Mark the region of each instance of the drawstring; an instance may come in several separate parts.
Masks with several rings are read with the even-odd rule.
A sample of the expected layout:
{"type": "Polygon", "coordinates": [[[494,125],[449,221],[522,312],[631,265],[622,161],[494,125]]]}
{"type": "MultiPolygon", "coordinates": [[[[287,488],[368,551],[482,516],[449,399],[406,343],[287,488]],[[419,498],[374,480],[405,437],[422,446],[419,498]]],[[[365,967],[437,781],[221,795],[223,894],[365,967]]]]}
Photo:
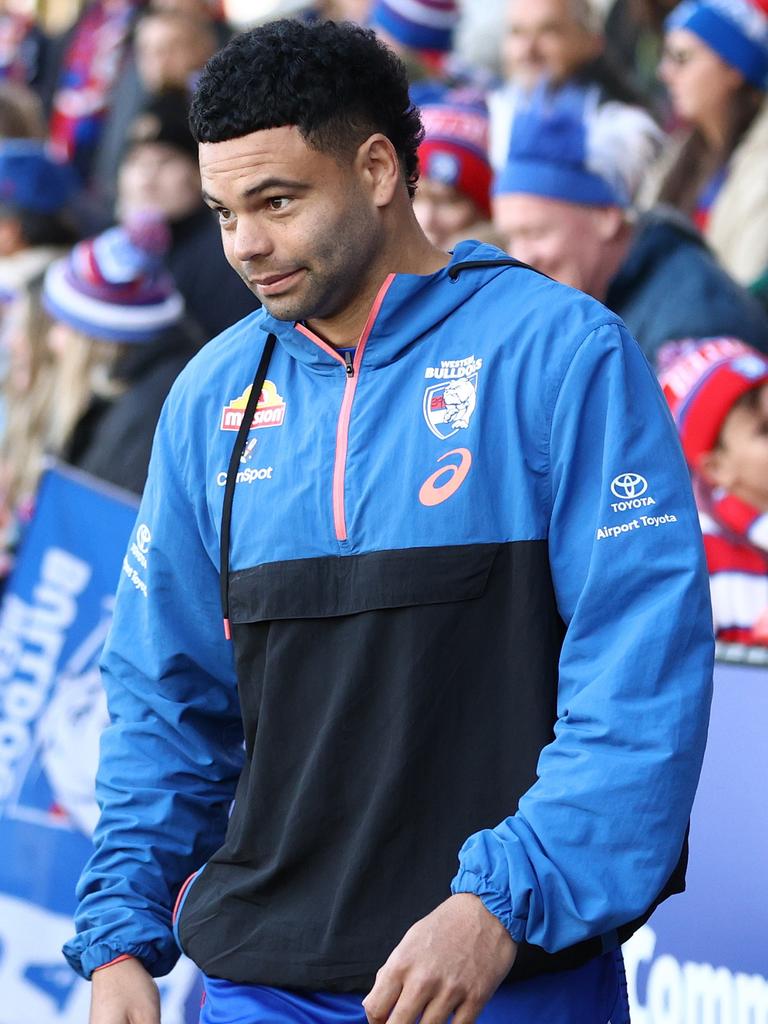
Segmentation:
{"type": "Polygon", "coordinates": [[[510,257],[499,259],[472,260],[458,263],[448,269],[448,276],[454,283],[462,271],[470,269],[493,267],[510,266],[530,270],[543,276],[548,277],[548,276],[534,267],[513,258],[510,257]]]}
{"type": "Polygon", "coordinates": [[[276,342],[276,335],[270,334],[267,339],[258,365],[242,420],[232,450],[228,467],[224,495],[221,524],[220,547],[220,574],[221,596],[225,636],[227,640],[231,640],[231,626],[229,616],[229,559],[232,512],[238,467],[264,384],[269,364],[276,342]]]}

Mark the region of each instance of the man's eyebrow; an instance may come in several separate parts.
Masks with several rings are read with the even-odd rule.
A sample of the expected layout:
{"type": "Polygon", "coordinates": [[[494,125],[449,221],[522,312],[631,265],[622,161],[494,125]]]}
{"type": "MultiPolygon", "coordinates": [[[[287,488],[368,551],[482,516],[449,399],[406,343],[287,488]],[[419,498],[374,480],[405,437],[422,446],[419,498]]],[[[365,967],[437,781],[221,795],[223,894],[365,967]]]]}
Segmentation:
{"type": "MultiPolygon", "coordinates": [[[[276,188],[297,191],[306,191],[309,186],[304,182],[295,180],[276,177],[272,177],[266,179],[247,189],[240,196],[241,199],[247,199],[265,191],[276,188]]],[[[205,190],[206,189],[202,189],[202,196],[205,201],[220,206],[225,205],[205,190]]]]}

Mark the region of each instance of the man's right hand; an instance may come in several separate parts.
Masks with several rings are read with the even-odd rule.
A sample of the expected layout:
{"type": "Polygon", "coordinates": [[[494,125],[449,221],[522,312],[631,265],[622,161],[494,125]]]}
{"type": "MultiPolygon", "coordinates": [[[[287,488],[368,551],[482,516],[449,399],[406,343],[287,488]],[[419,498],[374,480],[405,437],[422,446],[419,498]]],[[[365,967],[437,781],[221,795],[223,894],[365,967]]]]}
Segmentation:
{"type": "Polygon", "coordinates": [[[130,958],[95,971],[92,976],[92,994],[89,1024],[160,1024],[160,1001],[157,987],[152,977],[138,960],[130,958]]]}

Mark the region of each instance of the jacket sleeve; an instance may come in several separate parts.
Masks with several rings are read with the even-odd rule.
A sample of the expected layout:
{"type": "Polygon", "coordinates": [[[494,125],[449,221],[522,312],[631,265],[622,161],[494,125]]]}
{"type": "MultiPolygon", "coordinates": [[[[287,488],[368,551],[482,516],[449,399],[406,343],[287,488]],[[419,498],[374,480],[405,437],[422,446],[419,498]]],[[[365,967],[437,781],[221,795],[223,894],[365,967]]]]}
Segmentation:
{"type": "Polygon", "coordinates": [[[644,357],[621,325],[609,324],[596,329],[579,345],[554,394],[549,442],[551,505],[548,542],[552,577],[559,611],[566,627],[559,665],[557,712],[553,741],[540,754],[536,782],[522,798],[516,813],[495,827],[472,835],[462,847],[453,892],[475,892],[517,939],[554,952],[591,937],[606,935],[646,911],[665,884],[680,854],[702,761],[708,720],[714,650],[708,584],[699,529],[688,475],[665,403],[644,357]]]}
{"type": "MultiPolygon", "coordinates": [[[[204,508],[198,509],[185,490],[184,477],[192,478],[193,444],[174,446],[175,434],[185,435],[184,413],[176,407],[174,391],[163,411],[156,436],[147,485],[123,566],[112,627],[101,665],[111,721],[102,736],[97,792],[102,815],[94,835],[94,851],[78,884],[77,936],[63,947],[68,961],[83,977],[122,954],[134,955],[155,975],[167,974],[179,956],[171,930],[171,911],[182,881],[203,863],[221,843],[242,760],[242,734],[232,654],[223,636],[218,572],[207,551],[215,549],[213,528],[204,508]]],[[[201,503],[204,490],[199,472],[201,503]]]]}

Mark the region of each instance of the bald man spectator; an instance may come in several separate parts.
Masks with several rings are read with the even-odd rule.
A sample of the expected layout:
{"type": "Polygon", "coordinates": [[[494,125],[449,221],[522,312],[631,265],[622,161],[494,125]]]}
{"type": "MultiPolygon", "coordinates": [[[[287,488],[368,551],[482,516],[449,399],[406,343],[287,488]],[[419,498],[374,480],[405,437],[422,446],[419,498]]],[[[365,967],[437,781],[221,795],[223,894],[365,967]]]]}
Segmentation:
{"type": "Polygon", "coordinates": [[[509,253],[551,276],[594,296],[623,318],[652,365],[663,342],[683,338],[733,334],[764,351],[768,350],[768,319],[757,301],[725,273],[694,228],[676,212],[659,206],[636,220],[631,206],[641,181],[663,138],[649,115],[640,109],[613,102],[599,105],[582,90],[571,88],[553,96],[542,91],[514,120],[509,161],[494,184],[493,219],[509,253]]]}
{"type": "Polygon", "coordinates": [[[508,153],[511,127],[515,112],[522,99],[544,80],[556,89],[569,82],[591,88],[598,100],[613,100],[641,104],[642,100],[607,56],[601,13],[593,0],[507,0],[501,55],[505,84],[490,94],[488,103],[491,122],[490,151],[492,164],[498,170],[504,165],[508,153]]]}

